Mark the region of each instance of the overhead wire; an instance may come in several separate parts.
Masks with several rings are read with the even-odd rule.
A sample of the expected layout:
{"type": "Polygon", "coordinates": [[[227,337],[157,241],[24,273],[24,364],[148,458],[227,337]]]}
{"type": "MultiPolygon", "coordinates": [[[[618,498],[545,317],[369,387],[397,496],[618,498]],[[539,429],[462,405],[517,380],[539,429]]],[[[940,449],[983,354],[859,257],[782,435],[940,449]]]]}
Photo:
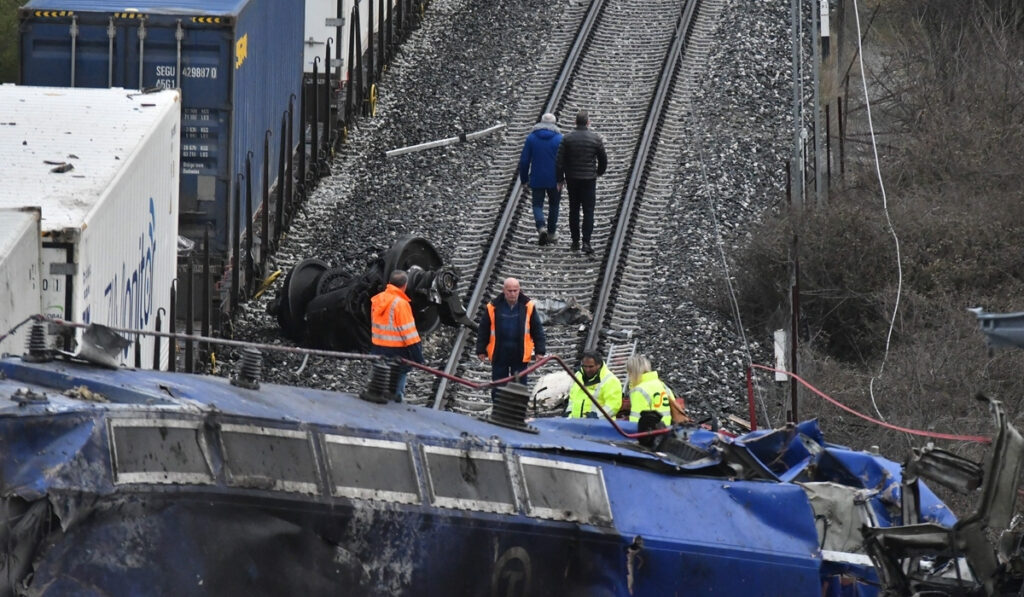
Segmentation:
{"type": "Polygon", "coordinates": [[[865,104],[876,173],[880,187],[883,205],[883,210],[889,231],[893,238],[895,247],[897,271],[897,287],[896,296],[885,344],[885,348],[880,366],[877,375],[871,377],[869,384],[869,392],[872,404],[878,417],[884,422],[885,418],[879,410],[874,391],[874,381],[883,375],[890,347],[893,332],[901,298],[903,277],[899,238],[891,221],[884,182],[880,167],[876,138],[866,80],[866,70],[864,66],[862,38],[858,1],[854,0],[853,4],[857,33],[857,52],[861,75],[861,81],[865,104]]]}

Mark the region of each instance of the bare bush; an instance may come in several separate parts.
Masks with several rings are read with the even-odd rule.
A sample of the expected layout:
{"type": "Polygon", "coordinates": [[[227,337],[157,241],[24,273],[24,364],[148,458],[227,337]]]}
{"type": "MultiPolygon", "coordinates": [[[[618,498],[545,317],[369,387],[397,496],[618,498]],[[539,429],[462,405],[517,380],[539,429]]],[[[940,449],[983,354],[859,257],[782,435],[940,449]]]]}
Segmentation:
{"type": "MultiPolygon", "coordinates": [[[[734,256],[737,296],[746,323],[761,334],[786,325],[793,258],[799,256],[801,330],[800,373],[826,393],[854,409],[901,427],[965,435],[992,435],[990,414],[973,398],[980,392],[1002,400],[1015,421],[1024,420],[1024,351],[988,352],[975,319],[965,308],[979,306],[991,311],[1024,311],[1024,206],[1021,179],[1024,163],[1024,10],[1009,2],[965,3],[955,0],[897,2],[884,4],[884,60],[870,87],[880,96],[878,121],[897,134],[889,137],[888,155],[880,165],[887,192],[884,202],[873,163],[850,164],[844,188],[833,188],[829,204],[798,214],[784,214],[763,224],[742,251],[734,256]]],[[[896,458],[929,439],[889,430],[843,411],[803,390],[800,417],[818,416],[829,439],[861,449],[873,445],[896,458]]],[[[941,443],[943,447],[980,461],[984,448],[971,442],[941,443]]],[[[847,117],[865,118],[863,109],[847,117]]]]}

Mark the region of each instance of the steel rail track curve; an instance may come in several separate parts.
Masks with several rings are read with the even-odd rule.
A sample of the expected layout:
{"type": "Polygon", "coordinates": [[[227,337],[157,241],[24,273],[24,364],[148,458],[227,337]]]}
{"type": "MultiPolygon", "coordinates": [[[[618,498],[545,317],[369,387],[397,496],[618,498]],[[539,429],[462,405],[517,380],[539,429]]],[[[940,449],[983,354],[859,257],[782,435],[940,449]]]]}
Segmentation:
{"type": "MultiPolygon", "coordinates": [[[[561,121],[571,120],[576,108],[586,108],[605,117],[610,124],[597,123],[597,130],[605,135],[610,159],[609,172],[600,180],[593,245],[606,248],[600,266],[581,254],[568,252],[564,236],[555,247],[539,247],[523,240],[533,238],[533,218],[521,214],[530,205],[512,168],[513,184],[503,185],[501,217],[482,237],[493,239],[475,270],[473,293],[467,304],[468,312],[477,314],[486,292],[499,276],[514,275],[523,281],[524,293],[535,296],[576,298],[586,296],[594,314],[586,338],[561,330],[549,332],[549,353],[570,356],[583,346],[598,346],[603,324],[610,316],[617,285],[627,279],[629,244],[639,242],[631,234],[646,183],[646,177],[657,148],[658,134],[686,46],[700,10],[700,1],[661,0],[639,6],[620,0],[608,0],[602,5],[593,2],[579,28],[541,112],[562,112],[561,121]],[[625,165],[632,165],[627,177],[625,165]]],[[[461,365],[464,377],[490,376],[473,356],[466,357],[468,330],[458,332],[445,371],[454,375],[461,365]]],[[[449,402],[453,410],[480,414],[490,406],[486,398],[462,392],[449,402]]],[[[515,165],[521,138],[507,140],[509,163],[515,165]]],[[[448,385],[442,380],[435,391],[434,408],[441,408],[448,385]]],[[[531,120],[509,126],[510,131],[527,130],[537,120],[531,111],[531,120]]],[[[471,222],[467,227],[467,239],[485,225],[471,222]]],[[[508,167],[496,172],[494,178],[508,181],[508,167]]],[[[457,252],[461,255],[473,254],[471,249],[457,252]]],[[[551,47],[562,47],[556,39],[551,47]]]]}

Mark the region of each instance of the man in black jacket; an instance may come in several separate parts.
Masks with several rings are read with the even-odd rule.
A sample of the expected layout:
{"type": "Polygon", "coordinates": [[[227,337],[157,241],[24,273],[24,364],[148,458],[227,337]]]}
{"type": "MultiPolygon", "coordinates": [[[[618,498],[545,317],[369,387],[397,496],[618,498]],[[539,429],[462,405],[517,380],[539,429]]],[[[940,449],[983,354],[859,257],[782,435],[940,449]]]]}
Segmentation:
{"type": "Polygon", "coordinates": [[[559,148],[556,161],[556,177],[559,182],[565,180],[569,198],[569,226],[571,238],[571,250],[579,250],[580,232],[579,218],[581,206],[583,213],[583,226],[582,233],[583,251],[588,254],[592,254],[593,250],[590,243],[594,224],[594,211],[596,200],[596,179],[605,173],[607,166],[607,156],[602,138],[588,128],[589,118],[587,110],[580,110],[576,116],[576,128],[564,136],[559,148]]]}

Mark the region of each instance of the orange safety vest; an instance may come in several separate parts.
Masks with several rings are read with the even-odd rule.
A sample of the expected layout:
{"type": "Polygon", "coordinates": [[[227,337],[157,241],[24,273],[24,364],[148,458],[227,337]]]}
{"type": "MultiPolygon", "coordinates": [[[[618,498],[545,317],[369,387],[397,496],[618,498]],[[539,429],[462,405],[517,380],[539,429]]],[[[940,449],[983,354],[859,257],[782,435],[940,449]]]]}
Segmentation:
{"type": "MultiPolygon", "coordinates": [[[[525,326],[523,340],[523,355],[522,362],[529,362],[532,358],[534,347],[530,329],[530,323],[534,309],[534,300],[529,300],[526,304],[526,311],[525,326]]],[[[487,347],[487,354],[489,359],[493,360],[496,342],[495,331],[495,310],[493,302],[487,303],[487,311],[490,321],[490,336],[487,347]]]]}
{"type": "Polygon", "coordinates": [[[373,345],[385,347],[402,347],[414,345],[420,341],[408,296],[398,287],[388,284],[385,290],[372,297],[371,302],[371,340],[373,345]]]}

